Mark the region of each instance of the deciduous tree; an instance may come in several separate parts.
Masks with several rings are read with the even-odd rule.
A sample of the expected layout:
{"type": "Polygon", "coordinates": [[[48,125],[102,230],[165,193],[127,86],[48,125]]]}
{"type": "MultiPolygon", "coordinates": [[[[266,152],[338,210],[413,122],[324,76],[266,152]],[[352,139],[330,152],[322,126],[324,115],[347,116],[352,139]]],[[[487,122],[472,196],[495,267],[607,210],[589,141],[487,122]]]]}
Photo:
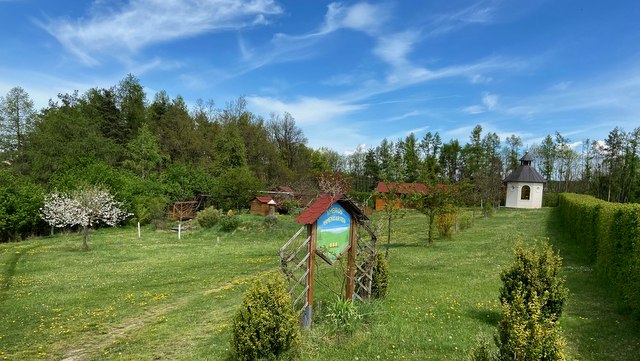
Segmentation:
{"type": "Polygon", "coordinates": [[[100,223],[112,226],[116,225],[130,215],[122,208],[122,204],[114,199],[114,197],[106,190],[98,186],[94,186],[80,189],[70,194],[63,194],[53,193],[45,196],[44,207],[41,209],[42,217],[46,222],[55,227],[76,226],[81,226],[83,231],[83,250],[88,250],[88,229],[100,223]]]}

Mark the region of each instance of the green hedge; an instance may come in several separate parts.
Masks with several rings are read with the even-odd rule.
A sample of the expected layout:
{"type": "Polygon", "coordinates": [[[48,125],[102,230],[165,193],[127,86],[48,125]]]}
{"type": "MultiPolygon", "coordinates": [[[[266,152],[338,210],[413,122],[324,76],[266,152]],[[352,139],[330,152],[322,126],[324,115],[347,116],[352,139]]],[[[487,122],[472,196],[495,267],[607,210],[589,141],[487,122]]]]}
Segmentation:
{"type": "Polygon", "coordinates": [[[563,226],[574,242],[581,244],[587,251],[591,261],[595,264],[596,271],[612,288],[623,305],[632,310],[636,316],[640,318],[640,204],[625,204],[611,203],[597,199],[591,196],[562,193],[559,199],[559,209],[563,226]]]}

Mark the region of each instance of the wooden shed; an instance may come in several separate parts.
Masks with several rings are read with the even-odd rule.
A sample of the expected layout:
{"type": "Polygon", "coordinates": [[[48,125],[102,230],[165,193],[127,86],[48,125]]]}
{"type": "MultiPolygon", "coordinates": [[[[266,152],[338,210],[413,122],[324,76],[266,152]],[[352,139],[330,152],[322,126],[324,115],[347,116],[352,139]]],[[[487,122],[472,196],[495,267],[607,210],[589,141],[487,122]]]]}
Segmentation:
{"type": "Polygon", "coordinates": [[[261,215],[265,216],[269,214],[270,202],[275,205],[275,203],[271,197],[261,197],[259,196],[254,198],[251,202],[250,207],[250,213],[256,215],[261,215]]]}
{"type": "Polygon", "coordinates": [[[395,183],[393,182],[387,183],[380,181],[377,186],[376,189],[377,196],[376,197],[375,210],[384,210],[385,204],[392,202],[378,195],[382,194],[395,193],[394,203],[394,207],[399,208],[407,206],[402,201],[404,196],[414,193],[423,193],[428,192],[428,187],[421,183],[395,183]]]}
{"type": "Polygon", "coordinates": [[[172,204],[171,209],[171,219],[176,220],[186,220],[194,218],[196,214],[198,203],[197,201],[185,201],[183,202],[176,202],[172,204]]]}

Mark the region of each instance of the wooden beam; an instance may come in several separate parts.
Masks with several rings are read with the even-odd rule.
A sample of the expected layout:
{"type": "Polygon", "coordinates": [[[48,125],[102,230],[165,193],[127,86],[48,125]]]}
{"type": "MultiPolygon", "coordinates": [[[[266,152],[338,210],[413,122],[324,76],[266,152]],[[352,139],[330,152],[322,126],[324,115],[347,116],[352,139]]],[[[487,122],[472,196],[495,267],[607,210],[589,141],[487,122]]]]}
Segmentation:
{"type": "Polygon", "coordinates": [[[307,280],[307,304],[303,316],[303,327],[307,328],[311,327],[314,292],[315,257],[317,234],[317,221],[312,224],[307,226],[309,240],[308,245],[308,255],[307,263],[308,267],[307,280]]]}
{"type": "Polygon", "coordinates": [[[347,300],[352,300],[355,284],[355,280],[356,264],[355,264],[357,249],[357,236],[356,238],[357,226],[355,217],[351,217],[350,228],[350,242],[348,254],[348,264],[345,294],[347,300]]]}

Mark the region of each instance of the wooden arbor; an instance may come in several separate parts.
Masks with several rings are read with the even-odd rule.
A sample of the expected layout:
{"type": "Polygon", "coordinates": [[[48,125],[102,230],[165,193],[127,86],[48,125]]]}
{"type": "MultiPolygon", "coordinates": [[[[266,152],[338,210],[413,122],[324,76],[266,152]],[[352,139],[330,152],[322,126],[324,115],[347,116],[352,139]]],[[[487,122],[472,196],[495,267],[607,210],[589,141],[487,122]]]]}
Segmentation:
{"type": "Polygon", "coordinates": [[[350,300],[357,299],[362,301],[370,297],[375,257],[375,246],[376,238],[374,234],[365,222],[368,218],[364,214],[354,203],[340,195],[335,196],[323,195],[296,218],[296,222],[305,224],[280,250],[281,262],[281,271],[286,275],[290,285],[290,293],[294,301],[294,307],[303,313],[303,325],[308,328],[311,324],[314,293],[315,261],[316,255],[331,265],[344,254],[347,253],[347,270],[345,286],[346,298],[350,300]],[[307,237],[303,239],[299,237],[306,228],[307,237]]]}

